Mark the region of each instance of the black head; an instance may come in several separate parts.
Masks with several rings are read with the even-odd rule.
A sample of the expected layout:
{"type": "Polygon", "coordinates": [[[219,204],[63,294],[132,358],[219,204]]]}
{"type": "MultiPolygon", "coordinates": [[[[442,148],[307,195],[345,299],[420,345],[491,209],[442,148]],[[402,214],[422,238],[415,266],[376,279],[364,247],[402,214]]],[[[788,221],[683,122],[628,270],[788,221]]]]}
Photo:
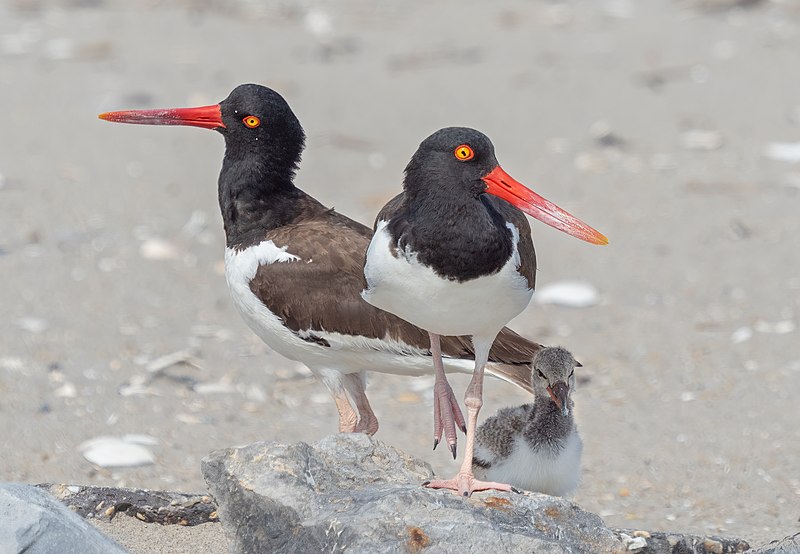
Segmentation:
{"type": "Polygon", "coordinates": [[[436,131],[422,142],[406,167],[404,187],[408,195],[414,196],[418,193],[430,192],[430,186],[447,194],[468,194],[476,198],[486,190],[486,184],[481,180],[498,166],[493,144],[487,136],[476,130],[464,127],[448,127],[436,131]]]}
{"type": "Polygon", "coordinates": [[[407,199],[413,202],[424,203],[436,197],[460,195],[477,199],[481,194],[486,193],[499,197],[531,216],[573,236],[594,244],[608,244],[607,238],[586,224],[515,180],[501,168],[495,156],[494,147],[488,137],[474,129],[462,127],[447,127],[434,133],[422,142],[406,168],[404,184],[407,199]]]}
{"type": "Polygon", "coordinates": [[[304,145],[304,132],[297,118],[281,95],[269,88],[254,84],[245,84],[235,88],[226,99],[218,104],[200,107],[120,111],[101,114],[100,119],[116,122],[154,125],[193,126],[217,131],[224,135],[226,142],[226,161],[241,166],[242,173],[249,175],[252,181],[263,181],[265,177],[273,181],[290,182],[297,168],[304,145]]]}
{"type": "Polygon", "coordinates": [[[220,102],[221,118],[224,127],[215,128],[225,136],[226,146],[226,161],[235,161],[247,159],[259,162],[281,176],[291,178],[296,170],[304,147],[305,136],[299,121],[283,97],[270,88],[255,84],[244,84],[236,87],[224,101],[220,102]]]}

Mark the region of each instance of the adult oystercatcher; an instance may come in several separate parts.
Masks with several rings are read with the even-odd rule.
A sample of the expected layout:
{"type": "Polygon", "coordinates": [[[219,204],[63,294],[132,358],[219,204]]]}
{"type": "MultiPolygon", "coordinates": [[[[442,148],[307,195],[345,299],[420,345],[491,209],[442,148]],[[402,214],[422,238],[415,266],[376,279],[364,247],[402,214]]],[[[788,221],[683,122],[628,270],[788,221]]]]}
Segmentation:
{"type": "Polygon", "coordinates": [[[477,429],[473,462],[476,477],[499,481],[526,490],[560,496],[570,494],[577,486],[580,479],[582,444],[573,416],[573,403],[570,397],[575,385],[574,370],[578,364],[570,352],[560,346],[541,349],[534,359],[531,378],[535,393],[534,403],[500,410],[496,415],[489,418],[477,429]]]}
{"type": "MultiPolygon", "coordinates": [[[[363,264],[372,233],[371,229],[328,208],[292,184],[304,145],[304,131],[285,99],[273,90],[257,84],[238,85],[220,104],[191,108],[125,111],[100,114],[99,118],[114,122],[159,125],[186,125],[216,130],[224,136],[226,149],[218,184],[219,200],[226,237],[225,271],[233,302],[247,324],[266,344],[285,357],[305,364],[330,389],[339,410],[339,431],[363,431],[374,435],[379,425],[365,394],[365,371],[372,371],[419,376],[430,372],[431,353],[426,332],[363,301],[359,293],[364,287],[363,264]]],[[[529,381],[530,362],[541,345],[524,339],[509,329],[503,329],[489,354],[488,372],[532,392],[529,381]]],[[[468,337],[443,337],[441,344],[446,371],[471,372],[474,353],[468,337]]],[[[450,449],[455,454],[454,438],[450,449]]]]}
{"type": "Polygon", "coordinates": [[[377,216],[374,236],[368,249],[365,270],[367,286],[362,295],[370,304],[397,315],[429,332],[435,367],[435,442],[444,430],[446,435],[455,435],[453,423],[461,414],[447,381],[438,353],[439,337],[445,335],[470,335],[476,352],[473,377],[466,391],[465,404],[468,409],[467,442],[464,462],[455,479],[434,481],[428,485],[437,488],[451,488],[466,496],[477,490],[492,488],[509,490],[508,485],[475,481],[471,467],[476,423],[482,400],[484,366],[492,344],[500,329],[528,305],[534,289],[536,261],[529,225],[522,211],[560,230],[593,244],[608,244],[606,237],[513,179],[499,166],[491,140],[477,130],[460,127],[440,129],[422,142],[405,169],[404,191],[389,202],[377,216]]]}

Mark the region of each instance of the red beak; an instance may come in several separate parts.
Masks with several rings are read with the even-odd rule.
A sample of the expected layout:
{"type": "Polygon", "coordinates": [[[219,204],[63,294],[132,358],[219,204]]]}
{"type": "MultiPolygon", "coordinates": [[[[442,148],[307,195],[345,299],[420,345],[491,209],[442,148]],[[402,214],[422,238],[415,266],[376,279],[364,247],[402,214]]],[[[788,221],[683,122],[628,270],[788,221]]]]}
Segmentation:
{"type": "Polygon", "coordinates": [[[192,126],[210,129],[225,128],[222,117],[220,104],[207,106],[187,108],[121,111],[104,113],[97,116],[101,119],[114,122],[153,125],[175,125],[192,126]]]}
{"type": "Polygon", "coordinates": [[[535,218],[561,231],[592,244],[603,245],[608,244],[608,240],[605,236],[582,221],[537,194],[512,178],[499,165],[481,179],[487,184],[486,192],[503,199],[535,218]]]}

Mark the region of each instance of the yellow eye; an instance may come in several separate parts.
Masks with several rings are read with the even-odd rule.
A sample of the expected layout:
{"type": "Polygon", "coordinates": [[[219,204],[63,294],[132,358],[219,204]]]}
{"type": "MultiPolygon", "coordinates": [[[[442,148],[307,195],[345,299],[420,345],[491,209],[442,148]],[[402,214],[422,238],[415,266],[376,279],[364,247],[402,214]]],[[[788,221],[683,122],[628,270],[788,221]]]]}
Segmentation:
{"type": "Polygon", "coordinates": [[[242,121],[245,125],[250,128],[255,128],[259,126],[260,124],[260,120],[258,117],[254,116],[245,116],[242,121]]]}
{"type": "Polygon", "coordinates": [[[455,149],[454,152],[455,157],[460,160],[463,161],[471,160],[474,156],[474,152],[471,147],[465,144],[462,144],[455,149]]]}

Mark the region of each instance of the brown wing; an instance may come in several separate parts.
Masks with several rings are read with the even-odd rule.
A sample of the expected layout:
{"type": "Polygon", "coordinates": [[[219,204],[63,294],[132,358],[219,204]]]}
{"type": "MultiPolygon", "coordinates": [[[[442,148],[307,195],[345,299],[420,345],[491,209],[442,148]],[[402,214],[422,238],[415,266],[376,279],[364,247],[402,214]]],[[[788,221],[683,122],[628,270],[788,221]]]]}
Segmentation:
{"type": "Polygon", "coordinates": [[[289,253],[299,257],[300,261],[259,266],[250,287],[256,296],[294,332],[324,331],[382,339],[389,338],[402,341],[410,346],[427,350],[429,346],[427,333],[387,312],[377,309],[363,300],[360,295],[365,286],[363,271],[364,257],[372,234],[369,228],[330,210],[310,219],[269,231],[265,237],[280,247],[286,246],[289,253]]]}
{"type": "MultiPolygon", "coordinates": [[[[363,264],[372,233],[370,229],[332,210],[328,210],[314,217],[268,232],[264,238],[272,241],[279,247],[288,246],[287,252],[299,257],[300,261],[259,266],[250,287],[256,296],[293,331],[304,334],[322,331],[402,342],[412,348],[429,352],[430,343],[427,332],[389,313],[374,307],[362,299],[360,294],[365,286],[363,264]]],[[[541,345],[527,340],[508,328],[503,328],[490,352],[491,373],[530,391],[530,362],[541,345]]],[[[470,337],[455,337],[442,337],[443,354],[452,358],[475,359],[470,337]]]]}

